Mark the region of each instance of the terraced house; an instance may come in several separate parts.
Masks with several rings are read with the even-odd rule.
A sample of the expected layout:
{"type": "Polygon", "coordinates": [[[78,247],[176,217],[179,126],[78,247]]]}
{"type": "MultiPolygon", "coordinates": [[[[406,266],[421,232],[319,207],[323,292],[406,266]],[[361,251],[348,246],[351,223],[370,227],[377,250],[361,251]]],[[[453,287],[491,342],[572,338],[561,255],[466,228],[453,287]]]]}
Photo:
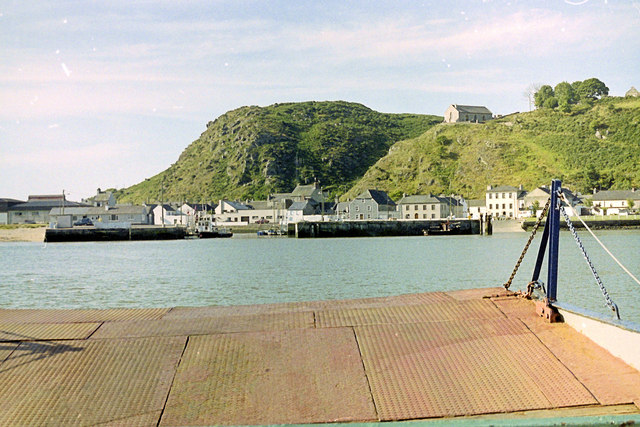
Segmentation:
{"type": "Polygon", "coordinates": [[[386,220],[397,217],[396,204],[388,195],[385,191],[369,189],[364,191],[349,203],[345,219],[352,220],[378,220],[382,219],[386,220]]]}
{"type": "Polygon", "coordinates": [[[430,194],[426,195],[405,195],[398,203],[398,209],[400,213],[400,218],[406,220],[419,220],[455,218],[464,218],[469,214],[465,212],[465,205],[462,199],[446,196],[436,196],[430,194]]]}

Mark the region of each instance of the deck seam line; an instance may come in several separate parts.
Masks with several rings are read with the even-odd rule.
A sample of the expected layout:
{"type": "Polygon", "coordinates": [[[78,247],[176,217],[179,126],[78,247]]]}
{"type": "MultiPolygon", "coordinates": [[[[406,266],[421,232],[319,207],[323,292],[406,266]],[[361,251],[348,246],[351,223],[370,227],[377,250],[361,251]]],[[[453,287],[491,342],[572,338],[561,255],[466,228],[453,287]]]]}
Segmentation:
{"type": "MultiPolygon", "coordinates": [[[[500,306],[495,303],[494,298],[488,298],[491,303],[492,303],[494,307],[496,307],[499,312],[502,313],[502,314],[505,319],[509,319],[509,318],[505,312],[500,308],[500,306]]],[[[518,320],[520,320],[519,317],[518,320]]],[[[524,323],[523,321],[522,323],[524,323]]]]}
{"type": "Polygon", "coordinates": [[[188,344],[190,340],[190,335],[186,335],[185,343],[177,363],[176,364],[173,376],[170,383],[165,400],[159,414],[157,424],[156,422],[156,427],[159,427],[163,416],[174,384],[176,379],[178,370],[183,360],[188,344]]]}
{"type": "Polygon", "coordinates": [[[174,311],[175,307],[169,307],[169,309],[163,314],[162,315],[158,320],[164,320],[165,316],[166,316],[173,311],[174,311]]]}
{"type": "Polygon", "coordinates": [[[557,362],[565,368],[578,383],[582,385],[587,392],[591,395],[597,404],[601,406],[605,406],[602,403],[587,386],[584,382],[580,380],[572,370],[560,359],[550,347],[546,345],[538,335],[521,319],[517,318],[518,321],[522,323],[540,343],[553,357],[557,362]]]}
{"type": "Polygon", "coordinates": [[[83,340],[88,340],[104,325],[105,321],[101,321],[103,322],[99,322],[99,325],[83,340]]]}
{"type": "MultiPolygon", "coordinates": [[[[8,354],[6,358],[1,361],[0,362],[0,373],[3,372],[5,371],[3,370],[2,369],[2,365],[9,360],[10,360],[11,357],[18,349],[23,343],[25,341],[18,341],[17,344],[13,350],[8,354]]],[[[10,344],[11,344],[11,342],[7,342],[10,344]]]]}
{"type": "Polygon", "coordinates": [[[367,385],[371,399],[374,408],[376,419],[381,422],[378,408],[372,391],[371,385],[367,371],[364,361],[364,357],[363,357],[360,343],[357,334],[355,330],[355,326],[348,326],[352,331],[360,357],[361,362],[367,385]]]}

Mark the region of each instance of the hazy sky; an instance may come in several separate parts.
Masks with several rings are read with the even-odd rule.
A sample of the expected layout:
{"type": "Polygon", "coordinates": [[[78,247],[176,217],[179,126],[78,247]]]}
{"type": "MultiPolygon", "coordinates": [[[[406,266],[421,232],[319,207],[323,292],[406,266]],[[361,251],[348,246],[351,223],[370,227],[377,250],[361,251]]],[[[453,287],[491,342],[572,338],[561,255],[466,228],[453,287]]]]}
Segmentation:
{"type": "Polygon", "coordinates": [[[0,196],[26,200],[29,194],[67,193],[72,201],[93,195],[97,188],[130,186],[158,173],[174,163],[184,148],[204,131],[207,122],[239,106],[313,100],[342,100],[361,103],[377,111],[442,114],[451,103],[486,105],[495,115],[530,109],[524,93],[530,84],[582,80],[597,76],[609,86],[611,95],[622,95],[633,85],[640,89],[640,0],[472,1],[240,1],[132,1],[0,0],[0,196]]]}

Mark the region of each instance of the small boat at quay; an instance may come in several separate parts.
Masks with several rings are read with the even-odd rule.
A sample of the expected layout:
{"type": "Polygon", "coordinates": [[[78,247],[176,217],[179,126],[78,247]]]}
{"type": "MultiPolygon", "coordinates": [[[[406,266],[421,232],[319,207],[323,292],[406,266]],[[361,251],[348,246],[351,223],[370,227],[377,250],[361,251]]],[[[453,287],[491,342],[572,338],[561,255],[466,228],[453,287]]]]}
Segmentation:
{"type": "Polygon", "coordinates": [[[228,238],[233,236],[232,232],[225,228],[217,227],[214,222],[210,216],[206,216],[198,219],[196,223],[195,233],[198,238],[228,238]]]}

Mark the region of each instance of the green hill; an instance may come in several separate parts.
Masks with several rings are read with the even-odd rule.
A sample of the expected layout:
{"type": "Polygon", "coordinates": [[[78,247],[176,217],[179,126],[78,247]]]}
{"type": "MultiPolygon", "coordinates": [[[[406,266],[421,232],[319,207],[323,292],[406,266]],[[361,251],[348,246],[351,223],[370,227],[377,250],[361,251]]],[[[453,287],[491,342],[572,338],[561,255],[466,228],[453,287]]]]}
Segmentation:
{"type": "Polygon", "coordinates": [[[263,200],[269,193],[290,192],[297,184],[319,180],[324,188],[338,194],[345,192],[377,161],[384,156],[396,141],[417,137],[434,125],[442,121],[442,117],[410,114],[385,114],[374,111],[362,105],[344,102],[307,102],[299,103],[276,104],[268,107],[244,107],[228,112],[207,125],[206,131],[186,148],[175,163],[166,170],[140,183],[115,193],[119,202],[155,202],[161,200],[161,189],[164,185],[164,200],[183,200],[204,201],[215,200],[222,197],[236,199],[254,198],[263,200]]]}
{"type": "Polygon", "coordinates": [[[482,124],[438,124],[419,137],[396,143],[387,154],[372,166],[358,183],[342,197],[351,199],[368,187],[387,191],[395,200],[404,193],[412,194],[437,193],[459,193],[468,198],[482,198],[487,185],[523,185],[527,190],[549,182],[554,178],[562,179],[564,185],[581,192],[590,192],[593,187],[620,189],[640,186],[640,99],[608,97],[585,105],[574,106],[572,112],[566,113],[551,109],[541,109],[532,112],[512,115],[482,124]]]}

